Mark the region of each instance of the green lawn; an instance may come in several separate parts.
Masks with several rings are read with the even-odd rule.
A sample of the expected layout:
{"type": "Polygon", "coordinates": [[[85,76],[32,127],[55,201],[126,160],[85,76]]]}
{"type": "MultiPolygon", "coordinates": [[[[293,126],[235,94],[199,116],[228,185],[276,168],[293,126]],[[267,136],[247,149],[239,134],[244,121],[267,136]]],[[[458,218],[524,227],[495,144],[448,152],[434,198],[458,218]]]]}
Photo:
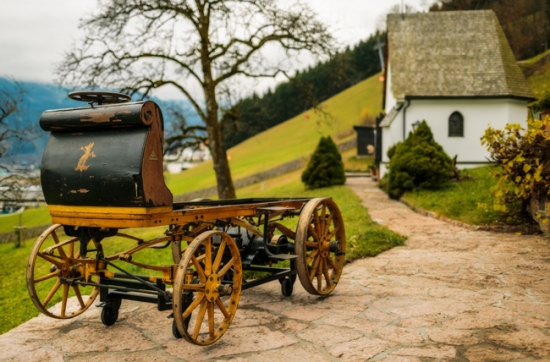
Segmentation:
{"type": "Polygon", "coordinates": [[[9,214],[0,216],[0,233],[12,232],[14,231],[13,226],[19,225],[23,225],[27,227],[31,227],[49,224],[51,221],[49,213],[47,210],[45,205],[38,208],[28,208],[21,214],[9,214]]]}
{"type": "Polygon", "coordinates": [[[444,187],[438,190],[418,190],[406,193],[402,198],[409,203],[416,207],[426,210],[432,211],[442,216],[469,224],[476,225],[486,225],[515,224],[520,221],[507,218],[502,212],[493,210],[493,200],[490,194],[490,188],[496,184],[496,179],[491,174],[491,169],[495,166],[486,166],[461,171],[462,175],[467,177],[465,180],[449,183],[444,187]]]}

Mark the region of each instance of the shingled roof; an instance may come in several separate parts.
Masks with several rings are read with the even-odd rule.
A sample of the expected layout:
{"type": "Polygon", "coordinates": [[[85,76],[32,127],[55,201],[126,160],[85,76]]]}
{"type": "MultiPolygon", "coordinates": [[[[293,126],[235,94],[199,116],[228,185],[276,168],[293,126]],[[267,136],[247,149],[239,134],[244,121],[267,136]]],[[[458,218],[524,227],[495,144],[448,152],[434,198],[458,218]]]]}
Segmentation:
{"type": "Polygon", "coordinates": [[[512,97],[528,99],[535,99],[533,94],[518,66],[496,16],[490,9],[480,11],[460,11],[407,14],[388,14],[388,36],[389,58],[391,70],[391,89],[395,98],[418,97],[512,97]]]}

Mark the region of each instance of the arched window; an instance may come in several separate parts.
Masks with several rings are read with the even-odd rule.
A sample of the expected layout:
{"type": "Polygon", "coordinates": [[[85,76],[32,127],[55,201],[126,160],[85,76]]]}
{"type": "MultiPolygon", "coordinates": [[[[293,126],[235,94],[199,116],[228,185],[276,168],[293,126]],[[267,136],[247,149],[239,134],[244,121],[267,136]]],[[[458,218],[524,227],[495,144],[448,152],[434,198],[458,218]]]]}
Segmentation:
{"type": "Polygon", "coordinates": [[[449,118],[449,127],[448,125],[449,133],[449,137],[463,137],[464,135],[464,119],[461,113],[456,111],[451,114],[449,118]]]}

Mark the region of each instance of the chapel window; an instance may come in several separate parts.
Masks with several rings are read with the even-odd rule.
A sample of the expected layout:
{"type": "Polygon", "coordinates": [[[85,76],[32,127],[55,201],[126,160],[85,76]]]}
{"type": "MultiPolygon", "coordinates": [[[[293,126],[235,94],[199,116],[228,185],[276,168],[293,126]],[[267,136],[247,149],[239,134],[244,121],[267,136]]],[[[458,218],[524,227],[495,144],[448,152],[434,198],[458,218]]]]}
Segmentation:
{"type": "Polygon", "coordinates": [[[449,137],[463,137],[464,135],[464,119],[461,113],[459,112],[453,112],[449,118],[449,137]]]}

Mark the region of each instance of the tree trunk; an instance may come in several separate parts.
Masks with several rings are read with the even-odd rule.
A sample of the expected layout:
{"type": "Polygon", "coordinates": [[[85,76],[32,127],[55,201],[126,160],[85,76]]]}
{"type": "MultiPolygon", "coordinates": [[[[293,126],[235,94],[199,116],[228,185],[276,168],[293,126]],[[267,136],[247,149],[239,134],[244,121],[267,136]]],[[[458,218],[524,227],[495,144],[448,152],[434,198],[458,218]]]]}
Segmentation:
{"type": "Polygon", "coordinates": [[[206,118],[205,120],[209,142],[208,147],[211,153],[217,184],[218,195],[219,199],[232,199],[236,198],[235,191],[225,150],[224,151],[218,112],[219,110],[216,95],[216,87],[212,75],[212,61],[210,57],[209,40],[208,30],[210,25],[209,20],[209,16],[206,15],[204,6],[197,2],[198,9],[200,14],[200,27],[199,32],[201,36],[201,57],[202,69],[204,77],[203,88],[206,104],[206,118]]]}
{"type": "Polygon", "coordinates": [[[232,199],[236,198],[235,190],[232,179],[227,156],[222,144],[222,137],[220,127],[217,118],[217,114],[208,114],[207,129],[209,142],[208,146],[212,156],[213,164],[217,182],[218,197],[221,199],[232,199]]]}
{"type": "Polygon", "coordinates": [[[205,119],[209,142],[208,146],[211,153],[217,184],[218,195],[219,199],[232,199],[236,198],[235,190],[232,179],[226,152],[223,146],[222,136],[218,113],[218,106],[215,94],[215,88],[209,83],[204,89],[207,110],[205,119]]]}

